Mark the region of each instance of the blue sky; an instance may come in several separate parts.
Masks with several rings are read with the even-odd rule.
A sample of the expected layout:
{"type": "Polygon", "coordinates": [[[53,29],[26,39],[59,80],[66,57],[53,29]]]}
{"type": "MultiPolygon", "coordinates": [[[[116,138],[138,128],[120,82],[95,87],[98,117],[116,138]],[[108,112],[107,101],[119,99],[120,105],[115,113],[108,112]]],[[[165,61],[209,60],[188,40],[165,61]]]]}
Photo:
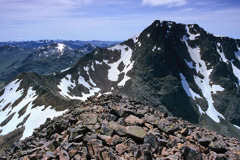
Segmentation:
{"type": "Polygon", "coordinates": [[[54,39],[81,40],[125,40],[139,33],[156,19],[163,20],[169,20],[189,24],[196,23],[212,34],[227,36],[240,39],[240,0],[0,0],[0,41],[18,40],[16,41],[25,40],[54,39]]]}

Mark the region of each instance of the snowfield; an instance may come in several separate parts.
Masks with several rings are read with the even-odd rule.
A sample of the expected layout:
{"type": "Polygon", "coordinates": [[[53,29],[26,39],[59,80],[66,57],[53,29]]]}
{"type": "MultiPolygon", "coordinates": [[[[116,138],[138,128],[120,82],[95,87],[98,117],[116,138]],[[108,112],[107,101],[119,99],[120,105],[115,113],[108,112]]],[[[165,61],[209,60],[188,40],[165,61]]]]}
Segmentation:
{"type": "MultiPolygon", "coordinates": [[[[212,119],[216,122],[218,123],[220,122],[220,118],[225,119],[223,115],[216,110],[213,104],[214,104],[213,98],[212,97],[212,93],[215,94],[224,90],[225,89],[218,85],[211,84],[211,80],[209,78],[210,74],[211,76],[212,69],[207,70],[207,66],[206,64],[201,58],[200,51],[201,53],[200,47],[191,48],[188,44],[188,37],[187,39],[185,35],[183,38],[183,40],[188,48],[188,52],[190,53],[191,58],[196,65],[196,67],[193,67],[191,63],[190,65],[191,62],[187,62],[189,68],[193,68],[195,69],[197,73],[201,73],[202,74],[204,78],[202,80],[200,77],[196,76],[194,76],[195,83],[197,84],[203,95],[206,100],[207,100],[208,104],[208,108],[206,112],[205,113],[212,119]]],[[[184,89],[189,96],[193,97],[193,99],[199,95],[194,94],[194,93],[189,86],[186,81],[184,77],[180,75],[182,79],[182,84],[184,89]]],[[[196,38],[194,36],[189,33],[188,27],[186,27],[188,34],[190,34],[189,40],[193,40],[196,38]]]]}
{"type": "Polygon", "coordinates": [[[112,50],[117,50],[121,52],[121,56],[119,60],[118,61],[113,63],[108,63],[107,61],[107,65],[111,67],[110,68],[108,71],[108,79],[112,81],[118,81],[119,75],[119,74],[124,73],[124,78],[118,84],[118,86],[124,86],[125,84],[130,78],[127,74],[132,68],[134,64],[134,61],[131,61],[132,53],[133,52],[131,48],[125,45],[117,45],[115,46],[107,49],[114,51],[112,50]],[[118,66],[122,63],[124,64],[124,67],[122,71],[121,72],[118,70],[118,66]]]}
{"type": "Polygon", "coordinates": [[[46,108],[43,106],[32,108],[34,104],[33,103],[37,96],[36,92],[30,87],[28,88],[26,96],[15,106],[13,106],[14,102],[16,102],[23,95],[24,89],[19,89],[21,81],[21,80],[16,79],[4,88],[4,93],[0,98],[1,103],[0,104],[0,123],[4,122],[5,121],[7,123],[0,127],[0,130],[2,130],[1,135],[5,135],[23,125],[25,128],[23,135],[21,139],[25,139],[24,138],[29,136],[33,133],[34,129],[38,127],[45,122],[47,118],[52,118],[61,115],[66,111],[58,112],[54,110],[49,107],[46,108]],[[20,124],[20,123],[25,121],[25,123],[21,125],[20,124]],[[7,122],[4,120],[8,119],[9,121],[7,122]]]}
{"type": "Polygon", "coordinates": [[[91,78],[88,72],[89,68],[90,67],[84,67],[85,70],[89,76],[89,82],[88,82],[80,75],[80,71],[78,74],[79,74],[78,83],[78,85],[82,85],[89,90],[89,93],[86,94],[86,93],[81,92],[82,96],[80,96],[70,95],[70,90],[68,89],[72,89],[76,87],[76,82],[73,80],[71,80],[72,78],[70,74],[66,75],[66,77],[62,79],[61,80],[59,86],[58,84],[58,89],[59,87],[60,91],[59,93],[64,97],[70,99],[80,100],[84,101],[88,99],[87,98],[94,95],[100,91],[100,88],[94,86],[96,86],[96,85],[91,78]]]}

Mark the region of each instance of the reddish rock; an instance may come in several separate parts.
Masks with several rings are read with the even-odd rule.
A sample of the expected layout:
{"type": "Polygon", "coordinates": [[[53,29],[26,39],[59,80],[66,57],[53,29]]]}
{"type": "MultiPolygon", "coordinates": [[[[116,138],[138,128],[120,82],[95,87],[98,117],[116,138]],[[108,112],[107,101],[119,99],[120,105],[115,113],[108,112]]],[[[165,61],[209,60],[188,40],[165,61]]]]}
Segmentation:
{"type": "Polygon", "coordinates": [[[116,146],[116,150],[120,156],[121,155],[127,150],[127,147],[123,144],[119,144],[117,145],[116,146]]]}
{"type": "Polygon", "coordinates": [[[177,143],[177,146],[179,150],[185,145],[181,143],[177,143]]]}
{"type": "Polygon", "coordinates": [[[129,115],[125,120],[126,123],[132,125],[142,125],[143,124],[143,120],[142,120],[137,117],[133,115],[129,115]]]}
{"type": "Polygon", "coordinates": [[[152,129],[154,127],[152,125],[148,123],[144,123],[144,124],[147,128],[152,129]]]}
{"type": "Polygon", "coordinates": [[[180,133],[184,136],[187,136],[189,132],[189,129],[187,128],[183,128],[185,129],[182,129],[180,133]]]}
{"type": "Polygon", "coordinates": [[[59,160],[69,160],[70,158],[67,152],[68,151],[66,151],[62,149],[60,149],[59,156],[59,160]]]}
{"type": "Polygon", "coordinates": [[[164,156],[168,156],[169,154],[169,152],[165,151],[168,149],[165,147],[163,147],[161,154],[164,156]]]}
{"type": "Polygon", "coordinates": [[[70,157],[71,158],[75,156],[78,151],[79,150],[70,150],[68,153],[68,154],[70,157]]]}
{"type": "Polygon", "coordinates": [[[111,139],[111,136],[104,135],[100,135],[99,133],[98,137],[102,140],[109,145],[111,144],[109,143],[111,139]]]}
{"type": "Polygon", "coordinates": [[[123,138],[117,135],[114,135],[108,142],[108,144],[114,146],[118,144],[123,142],[125,140],[123,138]]]}

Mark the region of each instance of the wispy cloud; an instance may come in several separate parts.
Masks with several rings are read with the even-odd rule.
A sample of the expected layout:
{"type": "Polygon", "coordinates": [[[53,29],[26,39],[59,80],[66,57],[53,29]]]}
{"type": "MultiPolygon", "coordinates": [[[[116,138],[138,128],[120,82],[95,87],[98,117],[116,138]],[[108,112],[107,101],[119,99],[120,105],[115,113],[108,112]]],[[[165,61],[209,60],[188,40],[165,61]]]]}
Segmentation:
{"type": "Polygon", "coordinates": [[[231,4],[226,2],[222,3],[224,2],[210,1],[198,1],[200,2],[192,3],[196,6],[201,6],[199,7],[208,6],[216,6],[214,7],[219,6],[227,6],[231,4]]]}
{"type": "Polygon", "coordinates": [[[226,3],[222,3],[227,0],[201,0],[197,1],[191,0],[100,0],[16,0],[0,0],[0,31],[0,41],[5,40],[16,40],[20,37],[25,40],[38,39],[75,39],[88,40],[92,39],[113,40],[124,40],[140,32],[149,25],[156,19],[176,21],[182,23],[197,23],[210,32],[217,34],[225,35],[237,38],[240,37],[239,29],[240,27],[240,1],[230,0],[226,3]],[[152,6],[160,6],[161,8],[152,6]]]}
{"type": "Polygon", "coordinates": [[[13,19],[14,20],[19,20],[40,19],[49,19],[61,17],[65,17],[72,14],[71,11],[77,8],[80,10],[79,8],[81,8],[91,3],[94,0],[45,0],[47,1],[39,0],[33,0],[35,1],[27,0],[0,0],[0,13],[1,15],[0,20],[2,19],[9,20],[13,19]]]}
{"type": "Polygon", "coordinates": [[[182,11],[186,11],[187,12],[192,11],[196,8],[185,8],[183,9],[182,10],[182,11]]]}
{"type": "Polygon", "coordinates": [[[166,6],[170,7],[177,6],[177,7],[182,6],[186,4],[187,4],[187,0],[143,0],[142,3],[142,4],[146,5],[155,6],[166,6]]]}

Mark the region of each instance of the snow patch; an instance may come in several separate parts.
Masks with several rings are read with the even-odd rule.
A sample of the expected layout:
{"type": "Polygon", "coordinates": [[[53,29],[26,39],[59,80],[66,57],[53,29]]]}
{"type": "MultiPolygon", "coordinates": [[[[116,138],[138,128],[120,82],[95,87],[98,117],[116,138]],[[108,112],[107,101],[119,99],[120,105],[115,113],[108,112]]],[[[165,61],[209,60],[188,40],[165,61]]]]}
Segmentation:
{"type": "Polygon", "coordinates": [[[60,84],[59,83],[58,88],[62,91],[58,92],[63,96],[67,98],[74,99],[76,98],[72,96],[68,93],[70,93],[69,88],[73,88],[72,89],[76,86],[75,81],[72,82],[71,80],[71,76],[69,73],[65,78],[61,79],[60,84]]]}
{"type": "Polygon", "coordinates": [[[4,92],[2,96],[0,96],[0,117],[0,118],[4,117],[2,115],[1,116],[2,112],[5,112],[2,110],[7,104],[11,103],[10,104],[8,108],[10,108],[15,101],[21,97],[23,93],[23,89],[19,90],[18,89],[20,86],[21,80],[17,79],[13,81],[12,82],[2,89],[3,90],[4,88],[4,92]]]}
{"type": "Polygon", "coordinates": [[[92,71],[95,71],[93,62],[91,66],[92,71]]]}
{"type": "Polygon", "coordinates": [[[220,117],[224,119],[225,119],[223,115],[216,110],[213,104],[214,102],[212,98],[212,92],[217,93],[215,92],[224,90],[220,87],[222,86],[212,85],[211,87],[209,77],[212,71],[212,69],[207,70],[207,68],[206,64],[201,58],[200,52],[200,48],[199,47],[193,48],[191,48],[188,44],[186,40],[185,43],[188,49],[188,53],[189,52],[192,59],[196,64],[196,70],[197,74],[199,71],[203,76],[204,78],[202,79],[197,76],[194,76],[194,80],[201,90],[204,96],[208,103],[208,109],[206,112],[208,116],[218,123],[220,122],[220,117]]]}
{"type": "Polygon", "coordinates": [[[238,47],[238,51],[236,53],[235,51],[235,56],[240,62],[240,47],[238,47]]]}
{"type": "Polygon", "coordinates": [[[63,51],[65,47],[65,45],[61,43],[58,43],[58,46],[56,47],[60,52],[64,52],[63,51]]]}
{"type": "Polygon", "coordinates": [[[148,39],[150,36],[150,34],[147,34],[148,39]]]}
{"type": "Polygon", "coordinates": [[[197,98],[202,98],[202,97],[193,91],[190,87],[187,81],[186,80],[185,76],[181,73],[179,74],[181,78],[181,82],[184,89],[188,96],[193,98],[195,100],[197,98]]]}
{"type": "Polygon", "coordinates": [[[61,73],[66,71],[70,69],[72,67],[69,67],[60,71],[61,73]]]}
{"type": "MultiPolygon", "coordinates": [[[[58,84],[58,88],[62,91],[58,92],[63,96],[70,99],[73,99],[85,101],[88,97],[92,96],[96,93],[100,91],[100,88],[95,87],[91,87],[89,83],[86,81],[85,81],[84,77],[81,76],[79,72],[79,75],[78,84],[80,84],[87,88],[89,91],[90,92],[86,94],[82,92],[82,96],[81,97],[68,94],[70,93],[69,88],[74,88],[76,85],[74,80],[72,83],[71,79],[71,75],[69,74],[64,78],[61,80],[59,86],[58,84]]],[[[89,80],[92,85],[96,86],[96,84],[92,81],[90,77],[89,76],[89,80]]]]}
{"type": "Polygon", "coordinates": [[[135,44],[136,43],[138,42],[139,35],[141,34],[138,34],[132,38],[135,44]]]}
{"type": "Polygon", "coordinates": [[[138,46],[141,47],[141,42],[138,42],[138,46]]]}
{"type": "Polygon", "coordinates": [[[220,85],[212,85],[212,90],[211,90],[215,95],[216,93],[216,92],[220,91],[220,92],[224,91],[224,87],[223,89],[220,85]]]}
{"type": "Polygon", "coordinates": [[[198,104],[197,104],[199,111],[201,115],[204,113],[205,113],[198,104]]]}
{"type": "Polygon", "coordinates": [[[197,37],[201,35],[199,33],[195,35],[195,34],[190,33],[189,28],[186,24],[185,30],[186,28],[186,30],[189,35],[189,39],[191,40],[195,40],[196,38],[197,37]]]}
{"type": "Polygon", "coordinates": [[[89,67],[87,66],[85,67],[84,68],[84,69],[89,77],[89,79],[90,83],[94,86],[96,86],[96,85],[91,78],[89,72],[89,67]]]}
{"type": "MultiPolygon", "coordinates": [[[[81,84],[89,90],[89,92],[90,93],[86,94],[82,92],[82,97],[79,97],[79,99],[83,101],[87,100],[88,97],[92,96],[96,93],[100,91],[100,88],[95,87],[91,87],[88,82],[85,81],[84,77],[81,76],[79,72],[79,76],[78,83],[81,84]]],[[[94,84],[93,85],[97,86],[96,85],[91,79],[89,75],[90,82],[94,84]]]]}
{"type": "Polygon", "coordinates": [[[216,37],[222,38],[227,36],[220,35],[216,35],[214,34],[215,38],[216,37]]]}
{"type": "Polygon", "coordinates": [[[236,125],[233,125],[238,129],[240,129],[240,127],[236,125]]]}
{"type": "Polygon", "coordinates": [[[217,51],[219,54],[223,62],[227,63],[228,61],[228,60],[225,56],[223,52],[223,48],[221,44],[221,43],[218,42],[217,45],[217,51]],[[220,51],[219,47],[220,47],[222,51],[220,51]]]}
{"type": "Polygon", "coordinates": [[[126,81],[130,79],[131,78],[126,75],[132,68],[134,63],[134,61],[131,61],[132,54],[132,50],[128,46],[124,45],[117,45],[108,49],[111,50],[119,50],[121,51],[121,55],[120,59],[116,62],[109,64],[107,64],[111,67],[108,71],[108,79],[112,81],[118,81],[118,78],[119,74],[124,73],[124,77],[122,81],[118,83],[118,86],[124,86],[126,82],[126,81]],[[122,61],[124,65],[123,71],[120,72],[118,69],[118,65],[119,66],[122,61]]]}
{"type": "Polygon", "coordinates": [[[91,87],[88,82],[85,81],[84,77],[82,77],[79,73],[79,76],[78,83],[83,85],[85,87],[89,89],[90,87],[91,89],[91,87]]]}
{"type": "Polygon", "coordinates": [[[84,67],[83,67],[86,72],[88,73],[89,69],[89,68],[90,67],[86,66],[84,67]]]}
{"type": "MultiPolygon", "coordinates": [[[[22,137],[21,140],[29,136],[31,136],[35,128],[39,127],[39,126],[45,122],[47,118],[51,118],[51,119],[55,117],[60,116],[68,110],[62,111],[58,111],[51,109],[51,106],[50,106],[45,109],[44,110],[45,106],[42,106],[31,109],[29,112],[28,110],[26,115],[30,113],[31,113],[30,117],[29,117],[24,126],[25,126],[25,129],[22,137]]],[[[28,109],[30,108],[29,106],[28,109]]]]}
{"type": "MultiPolygon", "coordinates": [[[[31,86],[28,90],[26,95],[13,109],[11,105],[4,111],[0,112],[1,121],[5,120],[8,116],[14,113],[15,113],[11,120],[4,126],[0,128],[2,131],[1,135],[5,135],[12,131],[16,129],[18,124],[23,121],[26,116],[30,115],[24,125],[25,129],[22,137],[20,138],[23,139],[29,136],[33,133],[34,129],[38,127],[45,122],[46,119],[49,118],[63,114],[63,112],[57,112],[54,110],[48,108],[44,110],[42,109],[45,107],[40,107],[32,108],[33,106],[33,102],[37,97],[37,95],[35,91],[34,91],[31,86]],[[24,107],[26,107],[26,111],[20,118],[18,112],[24,107]]],[[[14,84],[14,86],[8,94],[11,95],[11,98],[12,103],[14,103],[18,98],[14,97],[14,99],[12,96],[15,95],[14,93],[18,93],[19,99],[22,94],[22,91],[23,90],[16,92],[16,89],[20,86],[17,84],[21,82],[12,82],[10,85],[14,84]],[[21,92],[20,94],[18,92],[21,92]]],[[[6,92],[8,90],[9,84],[6,88],[6,92]]],[[[3,107],[2,105],[1,103],[1,107],[3,107]]]]}
{"type": "Polygon", "coordinates": [[[155,45],[152,50],[154,52],[156,49],[157,48],[156,45],[155,45]]]}
{"type": "Polygon", "coordinates": [[[101,95],[108,95],[112,94],[112,92],[105,92],[101,95]]]}
{"type": "Polygon", "coordinates": [[[102,62],[96,61],[94,62],[97,64],[103,65],[102,64],[102,62]]]}
{"type": "Polygon", "coordinates": [[[238,85],[240,85],[240,69],[237,68],[233,63],[234,60],[231,60],[231,64],[232,66],[233,72],[236,78],[237,76],[238,79],[238,85]]]}

